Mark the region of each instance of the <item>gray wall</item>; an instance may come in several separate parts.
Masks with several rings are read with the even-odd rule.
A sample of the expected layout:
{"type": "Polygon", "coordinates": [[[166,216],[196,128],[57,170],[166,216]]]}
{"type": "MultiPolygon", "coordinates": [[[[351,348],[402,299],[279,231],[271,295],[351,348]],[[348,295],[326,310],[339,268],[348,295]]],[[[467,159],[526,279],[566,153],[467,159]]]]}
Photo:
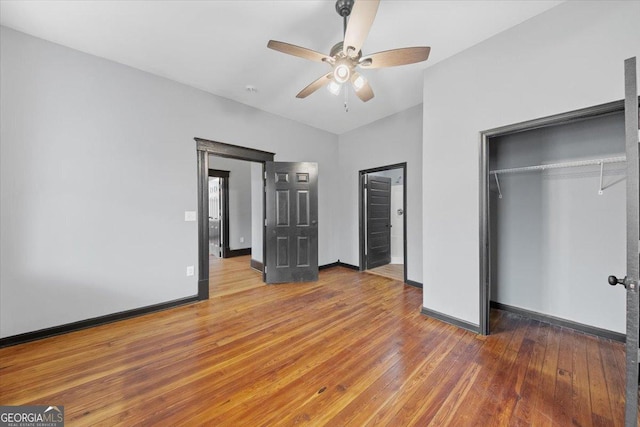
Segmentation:
{"type": "MultiPolygon", "coordinates": [[[[608,274],[625,272],[626,239],[625,194],[626,164],[605,164],[603,180],[604,194],[599,196],[600,166],[590,166],[498,175],[503,199],[498,198],[497,187],[492,179],[491,208],[492,278],[491,299],[506,304],[622,333],[625,329],[625,291],[610,287],[606,281],[608,274]]],[[[497,169],[611,157],[624,155],[624,118],[622,114],[572,124],[520,133],[491,141],[491,169],[497,169]]]]}
{"type": "Polygon", "coordinates": [[[422,106],[418,105],[402,112],[385,118],[347,133],[340,135],[340,209],[335,213],[340,217],[341,230],[336,239],[340,245],[339,260],[352,265],[359,265],[358,171],[399,163],[407,162],[407,175],[405,179],[407,190],[407,259],[408,279],[422,283],[422,164],[421,160],[422,122],[422,106]]]}
{"type": "Polygon", "coordinates": [[[424,274],[423,305],[427,308],[478,325],[479,319],[479,131],[617,100],[624,98],[623,59],[640,55],[640,2],[602,2],[567,2],[425,70],[424,79],[423,132],[423,226],[424,274]],[[451,279],[443,285],[443,278],[451,279]]]}
{"type": "MultiPolygon", "coordinates": [[[[225,170],[230,172],[229,183],[229,246],[231,250],[249,248],[252,246],[252,230],[251,217],[253,207],[251,197],[251,162],[225,158],[217,156],[209,156],[209,169],[216,169],[225,170]],[[240,242],[241,238],[244,238],[244,242],[240,242]]],[[[261,205],[256,207],[261,211],[261,205]]]]}
{"type": "Polygon", "coordinates": [[[0,235],[0,336],[4,337],[194,295],[198,292],[196,276],[186,277],[186,266],[197,266],[197,222],[184,222],[184,210],[197,211],[196,136],[273,152],[279,161],[315,161],[319,163],[319,263],[332,263],[338,258],[334,240],[338,138],[334,135],[143,72],[2,27],[0,35],[0,111],[0,235]]]}

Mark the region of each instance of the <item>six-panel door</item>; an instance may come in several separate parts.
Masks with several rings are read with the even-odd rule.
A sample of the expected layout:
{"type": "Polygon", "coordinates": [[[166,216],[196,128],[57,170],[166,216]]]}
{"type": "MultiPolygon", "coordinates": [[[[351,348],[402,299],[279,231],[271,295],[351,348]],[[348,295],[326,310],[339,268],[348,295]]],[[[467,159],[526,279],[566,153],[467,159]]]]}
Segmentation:
{"type": "Polygon", "coordinates": [[[301,162],[297,163],[287,162],[266,162],[266,239],[267,249],[266,254],[265,273],[266,283],[306,282],[318,280],[318,217],[317,184],[318,169],[316,163],[301,162]]]}

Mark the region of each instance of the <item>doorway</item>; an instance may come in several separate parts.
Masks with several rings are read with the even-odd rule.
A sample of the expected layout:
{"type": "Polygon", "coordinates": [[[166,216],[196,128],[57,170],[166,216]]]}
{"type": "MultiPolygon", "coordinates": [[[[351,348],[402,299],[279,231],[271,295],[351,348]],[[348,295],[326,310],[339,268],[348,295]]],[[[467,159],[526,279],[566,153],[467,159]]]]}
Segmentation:
{"type": "Polygon", "coordinates": [[[209,254],[222,259],[222,239],[221,232],[222,212],[220,200],[221,200],[221,179],[219,178],[210,176],[209,181],[209,254]]]}
{"type": "MultiPolygon", "coordinates": [[[[626,219],[625,230],[618,239],[605,238],[595,242],[595,246],[612,243],[626,247],[625,255],[627,276],[622,280],[610,275],[608,279],[608,285],[622,284],[625,288],[626,308],[618,310],[626,315],[626,334],[621,335],[625,340],[625,383],[625,426],[637,426],[639,373],[638,364],[639,309],[637,285],[638,281],[638,149],[639,109],[640,101],[637,90],[636,59],[631,57],[625,61],[625,101],[619,101],[481,132],[480,151],[480,321],[480,334],[490,334],[489,323],[493,263],[492,254],[495,250],[495,243],[492,239],[491,203],[490,184],[496,173],[491,174],[490,165],[491,150],[496,138],[533,130],[606,118],[623,114],[626,173],[626,197],[621,201],[604,205],[603,208],[610,212],[621,210],[626,206],[626,219]]],[[[554,287],[558,288],[576,283],[581,286],[581,280],[559,281],[554,277],[554,287]]],[[[603,184],[604,158],[600,162],[600,181],[598,189],[599,196],[605,191],[603,184]]],[[[605,273],[597,276],[603,287],[608,287],[605,273]]],[[[589,293],[579,289],[573,295],[578,297],[589,293]]],[[[499,180],[495,180],[499,199],[502,192],[499,186],[499,180]]],[[[616,270],[625,271],[623,260],[616,270]]],[[[608,314],[612,311],[602,310],[599,305],[598,311],[608,314]]],[[[597,230],[602,225],[598,224],[592,230],[597,230]]],[[[575,328],[575,322],[568,326],[575,328]]],[[[588,138],[592,135],[588,133],[584,138],[588,138]]],[[[572,266],[571,273],[577,270],[572,266]]],[[[590,333],[599,333],[591,329],[590,333]]],[[[618,289],[609,288],[610,292],[618,289]]],[[[567,166],[561,163],[559,167],[567,166]]]]}
{"type": "MultiPolygon", "coordinates": [[[[312,162],[274,162],[274,153],[198,138],[194,138],[197,144],[198,180],[198,300],[209,299],[209,156],[251,162],[252,177],[251,181],[252,194],[259,195],[260,202],[254,204],[262,209],[238,209],[250,217],[252,223],[258,226],[251,226],[252,258],[260,251],[260,261],[251,258],[250,266],[262,272],[263,283],[301,282],[318,280],[318,215],[317,164],[312,162]],[[276,236],[275,242],[270,238],[267,251],[267,229],[270,237],[276,236]]],[[[241,243],[245,243],[247,233],[236,239],[241,243]]],[[[232,232],[226,242],[235,241],[232,232]]]]}
{"type": "Polygon", "coordinates": [[[359,171],[359,209],[360,249],[360,270],[401,281],[407,283],[407,227],[406,196],[407,192],[406,183],[406,162],[359,171]]]}
{"type": "Polygon", "coordinates": [[[229,171],[214,169],[209,169],[208,189],[209,191],[209,212],[208,216],[209,222],[209,254],[218,258],[226,258],[228,255],[225,251],[229,237],[229,202],[228,198],[229,188],[228,182],[229,178],[229,171]]]}
{"type": "MultiPolygon", "coordinates": [[[[238,146],[200,138],[194,138],[196,142],[198,175],[198,277],[198,299],[203,300],[209,299],[209,189],[209,155],[232,159],[243,160],[260,164],[261,173],[264,174],[264,166],[267,161],[273,161],[275,154],[268,152],[238,146]]],[[[266,245],[264,237],[264,226],[259,234],[262,239],[262,254],[266,253],[266,245]]],[[[262,206],[262,221],[266,218],[264,201],[263,197],[262,206]]],[[[266,279],[263,270],[263,281],[266,279]]]]}
{"type": "Polygon", "coordinates": [[[220,240],[219,251],[222,258],[226,258],[250,255],[261,262],[262,247],[254,247],[261,245],[262,211],[262,196],[264,192],[262,174],[262,165],[258,163],[210,155],[209,160],[210,189],[209,212],[209,241],[215,252],[216,245],[220,240]]]}
{"type": "Polygon", "coordinates": [[[480,333],[490,334],[489,319],[491,306],[617,340],[623,340],[625,335],[602,322],[615,320],[608,313],[614,313],[619,317],[617,329],[624,323],[624,297],[608,287],[606,280],[610,268],[622,267],[624,260],[624,214],[610,206],[624,205],[625,166],[624,159],[624,102],[619,101],[481,132],[480,224],[480,333]],[[509,152],[513,164],[505,163],[506,157],[499,158],[501,152],[509,152]],[[526,285],[533,276],[535,285],[526,285]]]}

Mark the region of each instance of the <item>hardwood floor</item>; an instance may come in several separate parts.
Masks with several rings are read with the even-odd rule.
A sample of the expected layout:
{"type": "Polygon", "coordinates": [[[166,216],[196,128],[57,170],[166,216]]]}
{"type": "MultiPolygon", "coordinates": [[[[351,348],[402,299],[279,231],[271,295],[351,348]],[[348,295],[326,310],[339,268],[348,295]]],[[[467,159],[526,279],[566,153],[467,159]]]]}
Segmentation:
{"type": "Polygon", "coordinates": [[[382,266],[367,270],[364,272],[377,275],[404,282],[404,264],[388,264],[382,266]]]}
{"type": "Polygon", "coordinates": [[[262,273],[256,270],[250,268],[250,256],[243,256],[224,259],[212,256],[209,256],[209,273],[210,287],[209,285],[210,298],[232,294],[260,287],[266,286],[262,279],[262,273]]]}
{"type": "Polygon", "coordinates": [[[338,267],[321,271],[319,283],[263,286],[258,273],[247,268],[248,262],[236,258],[222,261],[219,270],[212,271],[211,300],[23,345],[0,349],[0,405],[37,404],[65,405],[67,425],[226,425],[230,426],[298,424],[340,426],[383,425],[449,425],[453,426],[544,425],[618,426],[624,423],[624,350],[623,345],[495,310],[490,314],[494,335],[482,337],[421,315],[422,291],[391,280],[338,267]]]}

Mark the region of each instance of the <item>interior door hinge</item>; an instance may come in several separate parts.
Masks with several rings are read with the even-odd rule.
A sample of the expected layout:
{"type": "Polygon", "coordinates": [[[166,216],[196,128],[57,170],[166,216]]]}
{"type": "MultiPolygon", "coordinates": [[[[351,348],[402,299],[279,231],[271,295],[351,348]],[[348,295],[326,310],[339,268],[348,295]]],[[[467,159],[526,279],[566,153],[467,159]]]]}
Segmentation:
{"type": "Polygon", "coordinates": [[[264,226],[267,226],[267,220],[265,217],[264,222],[264,226]]]}
{"type": "Polygon", "coordinates": [[[268,172],[264,171],[264,178],[266,181],[267,177],[267,173],[268,172]]]}

